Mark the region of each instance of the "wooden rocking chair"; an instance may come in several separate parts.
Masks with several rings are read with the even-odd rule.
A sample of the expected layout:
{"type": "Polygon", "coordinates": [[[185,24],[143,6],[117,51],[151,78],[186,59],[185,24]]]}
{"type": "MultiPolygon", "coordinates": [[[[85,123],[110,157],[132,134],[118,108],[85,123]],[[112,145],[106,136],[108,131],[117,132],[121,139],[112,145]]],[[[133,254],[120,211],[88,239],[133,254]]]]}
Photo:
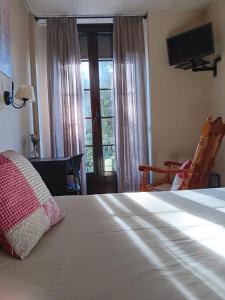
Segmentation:
{"type": "Polygon", "coordinates": [[[209,175],[214,165],[216,156],[220,147],[223,138],[225,134],[225,125],[220,117],[213,121],[211,117],[209,117],[202,128],[200,140],[193,160],[188,168],[177,168],[182,166],[182,163],[167,161],[163,164],[168,169],[161,169],[151,166],[145,166],[143,165],[139,167],[139,171],[143,172],[140,185],[140,192],[158,191],[167,190],[171,190],[172,185],[172,181],[171,176],[173,175],[182,174],[184,179],[181,185],[176,190],[196,189],[200,189],[207,188],[209,180],[209,175]],[[149,172],[154,172],[167,175],[162,181],[155,184],[149,184],[148,181],[149,176],[149,172]]]}

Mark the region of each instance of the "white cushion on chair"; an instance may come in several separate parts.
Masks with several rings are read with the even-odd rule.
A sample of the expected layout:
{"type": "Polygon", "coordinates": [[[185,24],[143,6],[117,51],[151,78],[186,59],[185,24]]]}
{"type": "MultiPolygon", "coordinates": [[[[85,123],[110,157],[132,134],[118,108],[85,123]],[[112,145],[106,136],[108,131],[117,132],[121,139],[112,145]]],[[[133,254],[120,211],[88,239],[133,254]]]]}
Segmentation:
{"type": "MultiPolygon", "coordinates": [[[[173,182],[171,189],[171,191],[174,191],[181,190],[183,185],[184,184],[187,177],[187,174],[181,173],[180,173],[176,175],[173,182]]],[[[189,169],[192,163],[192,161],[190,160],[188,160],[184,162],[180,168],[181,169],[189,169]]]]}

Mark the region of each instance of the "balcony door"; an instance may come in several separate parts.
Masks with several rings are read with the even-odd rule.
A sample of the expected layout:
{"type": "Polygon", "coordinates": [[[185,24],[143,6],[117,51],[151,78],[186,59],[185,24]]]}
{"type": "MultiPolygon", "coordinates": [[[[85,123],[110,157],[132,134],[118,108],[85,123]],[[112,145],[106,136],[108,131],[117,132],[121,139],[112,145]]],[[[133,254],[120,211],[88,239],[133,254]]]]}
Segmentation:
{"type": "Polygon", "coordinates": [[[115,117],[114,92],[113,43],[113,39],[112,35],[113,25],[79,25],[79,30],[81,53],[82,60],[81,64],[83,83],[84,106],[85,118],[85,126],[86,136],[85,143],[86,151],[85,158],[87,177],[87,188],[88,194],[111,193],[117,192],[116,154],[115,135],[115,117]]]}

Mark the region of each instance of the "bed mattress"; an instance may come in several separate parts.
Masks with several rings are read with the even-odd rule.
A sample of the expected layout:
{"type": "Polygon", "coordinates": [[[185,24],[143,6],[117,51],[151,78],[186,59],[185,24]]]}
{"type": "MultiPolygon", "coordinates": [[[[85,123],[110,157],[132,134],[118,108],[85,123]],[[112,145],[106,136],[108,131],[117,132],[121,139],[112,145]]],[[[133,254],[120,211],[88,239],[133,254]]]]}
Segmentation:
{"type": "Polygon", "coordinates": [[[0,254],[0,278],[15,282],[26,289],[32,290],[34,299],[65,300],[132,300],[167,299],[176,300],[186,299],[203,300],[225,299],[225,189],[151,193],[139,193],[107,195],[55,197],[60,207],[64,209],[67,215],[63,222],[54,227],[42,238],[29,257],[23,261],[12,258],[1,249],[0,254]]]}

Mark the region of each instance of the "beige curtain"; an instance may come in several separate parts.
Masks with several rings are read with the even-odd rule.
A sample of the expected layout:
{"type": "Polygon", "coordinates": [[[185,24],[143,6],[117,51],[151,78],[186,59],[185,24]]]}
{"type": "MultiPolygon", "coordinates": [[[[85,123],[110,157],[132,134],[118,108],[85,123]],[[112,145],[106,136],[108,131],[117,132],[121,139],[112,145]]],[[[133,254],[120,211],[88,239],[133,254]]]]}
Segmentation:
{"type": "Polygon", "coordinates": [[[140,164],[148,164],[149,160],[148,147],[147,120],[146,105],[146,88],[145,84],[146,76],[146,68],[143,22],[143,17],[117,17],[114,21],[114,50],[115,72],[116,116],[116,131],[118,178],[118,182],[119,192],[123,192],[138,191],[140,182],[138,168],[140,164]]]}
{"type": "MultiPolygon", "coordinates": [[[[77,23],[76,18],[50,18],[47,22],[47,49],[48,71],[49,97],[51,132],[51,137],[52,153],[53,157],[73,156],[77,154],[84,153],[85,149],[84,144],[84,124],[81,75],[80,68],[80,53],[79,38],[77,28],[77,23]]],[[[86,177],[83,176],[83,183],[86,177]]]]}

